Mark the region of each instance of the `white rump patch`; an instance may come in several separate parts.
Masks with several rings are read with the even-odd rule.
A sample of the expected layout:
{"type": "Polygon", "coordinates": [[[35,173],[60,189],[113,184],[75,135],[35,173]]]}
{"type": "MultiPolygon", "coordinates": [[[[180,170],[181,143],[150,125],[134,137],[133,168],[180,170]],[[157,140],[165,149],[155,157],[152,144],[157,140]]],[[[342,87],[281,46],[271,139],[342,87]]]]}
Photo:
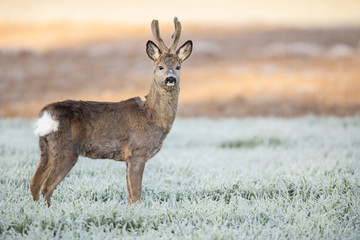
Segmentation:
{"type": "Polygon", "coordinates": [[[36,136],[44,136],[52,132],[56,132],[57,131],[59,126],[59,122],[53,119],[51,115],[47,112],[45,111],[41,117],[35,122],[34,128],[34,132],[36,136]]]}

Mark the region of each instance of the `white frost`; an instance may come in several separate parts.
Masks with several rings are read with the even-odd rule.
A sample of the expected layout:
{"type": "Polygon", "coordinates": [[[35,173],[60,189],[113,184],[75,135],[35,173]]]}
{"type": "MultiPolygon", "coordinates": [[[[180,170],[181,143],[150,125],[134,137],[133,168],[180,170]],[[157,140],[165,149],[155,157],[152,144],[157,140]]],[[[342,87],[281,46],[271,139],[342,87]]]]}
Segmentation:
{"type": "Polygon", "coordinates": [[[41,117],[35,122],[34,130],[34,134],[37,136],[43,136],[48,134],[52,132],[56,132],[57,131],[59,126],[59,122],[53,119],[51,115],[47,112],[45,111],[41,117]]]}

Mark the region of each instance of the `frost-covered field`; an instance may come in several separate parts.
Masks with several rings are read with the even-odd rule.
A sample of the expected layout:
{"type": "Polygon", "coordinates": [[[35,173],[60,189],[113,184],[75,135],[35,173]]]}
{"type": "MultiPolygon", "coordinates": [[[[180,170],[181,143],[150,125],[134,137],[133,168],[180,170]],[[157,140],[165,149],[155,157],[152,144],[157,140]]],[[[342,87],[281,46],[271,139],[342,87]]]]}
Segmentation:
{"type": "Polygon", "coordinates": [[[360,239],[360,117],[342,118],[305,117],[296,119],[252,118],[234,120],[178,119],[159,154],[147,163],[143,181],[142,204],[130,207],[126,205],[127,197],[125,178],[125,163],[108,160],[89,160],[83,157],[55,191],[50,209],[41,200],[40,204],[32,201],[29,190],[29,183],[37,165],[39,155],[37,140],[32,133],[32,121],[16,120],[0,120],[0,239],[135,239],[349,239],[360,239]]]}

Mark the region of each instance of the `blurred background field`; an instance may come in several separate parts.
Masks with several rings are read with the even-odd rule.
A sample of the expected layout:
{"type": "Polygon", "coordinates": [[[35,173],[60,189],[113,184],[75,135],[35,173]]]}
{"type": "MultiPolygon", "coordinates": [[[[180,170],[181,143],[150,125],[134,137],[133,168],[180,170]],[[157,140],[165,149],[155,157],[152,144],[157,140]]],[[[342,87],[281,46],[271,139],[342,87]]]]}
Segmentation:
{"type": "Polygon", "coordinates": [[[0,117],[35,117],[40,109],[48,103],[68,99],[110,101],[119,101],[135,96],[146,96],[152,77],[152,63],[145,53],[145,42],[152,38],[150,23],[153,18],[159,19],[163,37],[168,42],[173,31],[172,18],[178,16],[183,26],[181,43],[189,39],[194,41],[193,55],[183,64],[179,112],[180,117],[204,116],[209,117],[282,116],[290,117],[309,114],[332,115],[356,115],[360,113],[360,2],[355,0],[336,1],[274,1],[210,1],[204,2],[183,1],[179,2],[157,1],[83,1],[2,0],[0,4],[0,117]]]}

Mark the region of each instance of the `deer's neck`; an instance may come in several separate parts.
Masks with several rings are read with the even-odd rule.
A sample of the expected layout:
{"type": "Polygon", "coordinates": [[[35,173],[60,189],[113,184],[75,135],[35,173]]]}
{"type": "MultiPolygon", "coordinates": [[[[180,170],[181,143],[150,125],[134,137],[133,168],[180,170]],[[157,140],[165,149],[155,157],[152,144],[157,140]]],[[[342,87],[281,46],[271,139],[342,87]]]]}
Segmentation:
{"type": "Polygon", "coordinates": [[[181,88],[177,87],[170,91],[168,91],[161,87],[157,85],[155,81],[153,81],[151,86],[150,91],[146,99],[145,104],[153,119],[156,125],[162,129],[164,133],[168,133],[170,130],[175,119],[176,114],[177,110],[178,98],[180,90],[181,88]]]}

